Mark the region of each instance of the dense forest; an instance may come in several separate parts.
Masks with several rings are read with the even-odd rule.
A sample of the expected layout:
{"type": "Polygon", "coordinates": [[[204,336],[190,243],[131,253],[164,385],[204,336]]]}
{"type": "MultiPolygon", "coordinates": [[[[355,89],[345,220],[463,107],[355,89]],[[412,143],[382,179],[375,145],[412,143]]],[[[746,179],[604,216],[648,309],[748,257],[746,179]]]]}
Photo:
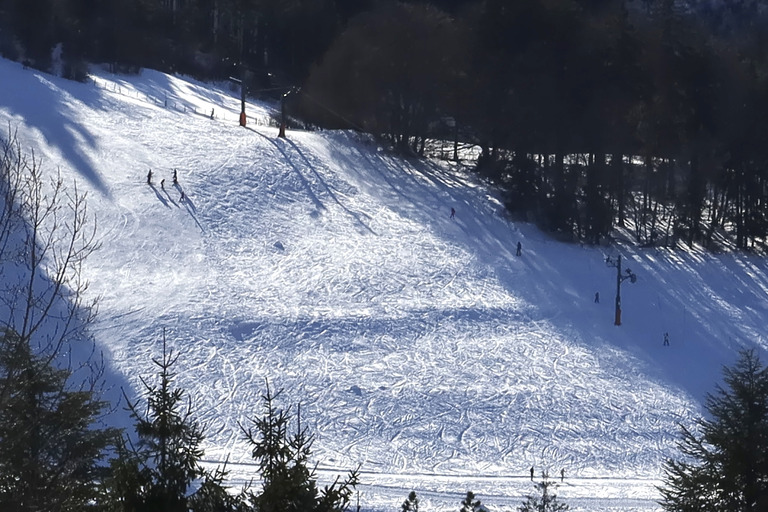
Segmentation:
{"type": "Polygon", "coordinates": [[[383,137],[393,148],[415,156],[429,154],[439,146],[447,158],[458,158],[466,145],[482,148],[476,170],[503,190],[509,213],[533,221],[562,238],[600,244],[621,226],[643,245],[703,244],[714,251],[726,247],[763,252],[768,225],[768,147],[761,139],[768,130],[768,59],[766,10],[757,0],[687,3],[671,0],[463,0],[420,2],[357,0],[3,0],[0,4],[0,54],[33,67],[50,71],[57,58],[64,77],[86,79],[86,62],[107,63],[119,72],[139,72],[143,66],[215,80],[245,79],[250,96],[279,98],[289,90],[300,91],[285,98],[287,113],[309,126],[360,129],[383,137]]]}

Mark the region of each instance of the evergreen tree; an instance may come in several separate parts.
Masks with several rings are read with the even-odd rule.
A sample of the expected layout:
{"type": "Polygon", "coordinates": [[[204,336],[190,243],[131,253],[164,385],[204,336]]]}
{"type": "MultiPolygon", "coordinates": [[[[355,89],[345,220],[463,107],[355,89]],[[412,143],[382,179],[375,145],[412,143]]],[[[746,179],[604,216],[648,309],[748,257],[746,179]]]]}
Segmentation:
{"type": "Polygon", "coordinates": [[[557,512],[566,511],[570,508],[567,504],[560,502],[557,496],[549,489],[559,487],[556,483],[550,480],[546,472],[543,472],[541,481],[535,484],[538,495],[528,495],[526,500],[518,509],[519,512],[557,512]]]}
{"type": "Polygon", "coordinates": [[[153,512],[186,512],[191,509],[202,511],[216,510],[221,511],[239,510],[240,500],[227,494],[222,483],[226,474],[222,469],[211,475],[198,464],[205,453],[199,446],[204,439],[204,429],[194,418],[191,400],[183,389],[172,386],[175,375],[171,370],[180,357],[167,349],[164,333],[162,359],[153,359],[153,363],[158,367],[157,383],[153,384],[142,379],[146,409],[141,411],[138,403],[126,398],[130,415],[134,419],[138,443],[134,448],[129,439],[124,438],[119,450],[119,457],[112,463],[112,476],[107,485],[111,500],[111,509],[126,512],[132,511],[153,512]],[[194,493],[192,487],[199,483],[199,487],[194,493]]]}
{"type": "Polygon", "coordinates": [[[146,500],[150,507],[168,511],[177,510],[186,511],[185,498],[191,483],[203,474],[198,463],[204,453],[199,447],[204,438],[203,428],[192,417],[191,398],[184,404],[184,389],[171,387],[175,375],[170,369],[179,359],[166,349],[165,336],[163,336],[163,358],[152,362],[159,367],[158,384],[150,384],[142,379],[146,400],[146,414],[139,412],[137,403],[129,401],[129,409],[136,426],[139,442],[139,449],[152,464],[151,475],[151,484],[147,492],[146,500]]]}
{"type": "Polygon", "coordinates": [[[419,512],[419,501],[415,491],[411,491],[406,499],[403,503],[401,507],[402,512],[419,512]]]}
{"type": "Polygon", "coordinates": [[[189,498],[189,506],[190,512],[252,512],[251,508],[246,501],[246,490],[236,495],[230,494],[225,487],[224,482],[228,475],[225,464],[225,468],[218,468],[212,473],[206,473],[205,477],[197,491],[189,498]]]}
{"type": "Polygon", "coordinates": [[[477,499],[473,492],[468,491],[466,497],[461,501],[462,507],[459,512],[480,512],[486,509],[481,503],[481,501],[477,499]]]}
{"type": "Polygon", "coordinates": [[[346,481],[337,480],[319,492],[314,471],[308,468],[309,459],[314,438],[301,426],[300,409],[296,433],[290,434],[288,430],[292,417],[288,411],[277,409],[275,402],[281,392],[273,394],[267,382],[266,392],[262,396],[264,407],[264,416],[251,421],[253,426],[247,429],[241,426],[245,437],[253,447],[252,456],[257,462],[262,482],[261,493],[250,493],[251,500],[257,512],[341,512],[348,508],[351,496],[358,481],[358,470],[351,471],[346,481]]]}
{"type": "Polygon", "coordinates": [[[105,509],[109,511],[122,512],[139,512],[142,508],[144,490],[150,486],[151,482],[149,471],[142,467],[142,462],[137,453],[132,449],[125,437],[119,436],[116,451],[117,456],[110,461],[110,467],[108,475],[104,483],[105,509]]]}
{"type": "Polygon", "coordinates": [[[699,419],[696,431],[683,427],[678,447],[683,456],[680,460],[670,459],[664,463],[665,483],[660,489],[663,499],[660,503],[667,511],[688,512],[706,510],[712,512],[756,512],[768,509],[768,368],[764,367],[753,349],[740,352],[740,357],[734,368],[724,368],[724,380],[726,387],[717,386],[715,394],[708,394],[705,403],[710,419],[699,419]]]}
{"type": "Polygon", "coordinates": [[[80,511],[92,509],[99,496],[98,482],[103,479],[105,467],[102,462],[116,433],[113,429],[96,426],[100,416],[108,404],[95,398],[93,391],[86,389],[77,389],[71,381],[72,371],[55,367],[51,360],[37,355],[31,350],[29,342],[13,331],[6,330],[0,333],[0,510],[17,511],[80,511]]]}

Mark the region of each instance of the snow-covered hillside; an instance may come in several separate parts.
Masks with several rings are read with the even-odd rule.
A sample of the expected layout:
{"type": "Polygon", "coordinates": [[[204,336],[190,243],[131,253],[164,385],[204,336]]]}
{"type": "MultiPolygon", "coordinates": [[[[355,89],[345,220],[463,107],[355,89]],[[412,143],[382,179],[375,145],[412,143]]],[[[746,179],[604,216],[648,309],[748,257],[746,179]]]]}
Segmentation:
{"type": "MultiPolygon", "coordinates": [[[[566,476],[558,494],[576,510],[655,510],[661,462],[674,453],[679,421],[688,424],[701,413],[702,398],[719,381],[721,364],[732,364],[739,347],[768,348],[763,335],[768,311],[768,265],[763,258],[623,247],[595,248],[557,243],[530,225],[507,220],[498,201],[465,167],[396,157],[364,134],[289,131],[287,139],[277,139],[277,129],[254,123],[238,127],[239,99],[189,80],[148,71],[135,78],[95,71],[95,84],[71,83],[0,59],[0,130],[17,129],[23,144],[89,192],[89,210],[96,216],[102,248],[86,263],[92,293],[102,298],[94,333],[109,362],[113,388],[136,393],[139,375],[151,376],[165,328],[170,346],[181,353],[177,382],[196,399],[199,419],[208,424],[207,458],[215,462],[230,457],[235,482],[254,476],[238,424],[258,415],[265,381],[284,390],[283,405],[302,404],[302,419],[316,435],[315,455],[324,479],[362,464],[361,506],[365,510],[397,510],[411,489],[418,491],[425,511],[454,510],[468,489],[491,507],[511,509],[532,491],[528,468],[566,476]],[[616,271],[603,260],[621,254],[639,281],[622,285],[623,326],[613,326],[616,271]],[[669,333],[671,346],[662,346],[664,331],[669,333]],[[179,185],[172,184],[173,168],[178,170],[179,185]],[[154,184],[145,183],[150,168],[154,184]],[[523,255],[514,255],[519,240],[523,255]]],[[[266,120],[268,108],[248,104],[248,115],[266,120]]]]}

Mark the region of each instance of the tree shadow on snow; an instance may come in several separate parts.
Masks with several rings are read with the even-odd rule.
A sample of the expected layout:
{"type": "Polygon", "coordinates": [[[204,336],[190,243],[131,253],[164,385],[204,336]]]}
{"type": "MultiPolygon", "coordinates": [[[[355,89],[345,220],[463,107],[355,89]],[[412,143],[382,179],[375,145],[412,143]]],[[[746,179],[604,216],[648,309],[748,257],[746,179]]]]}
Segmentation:
{"type": "Polygon", "coordinates": [[[314,203],[318,211],[326,210],[326,207],[312,189],[310,181],[305,177],[300,168],[289,154],[284,145],[290,146],[298,155],[308,170],[312,172],[317,183],[321,185],[329,197],[347,214],[352,218],[354,222],[368,232],[375,235],[376,233],[360,218],[360,214],[352,211],[343,204],[338,198],[335,192],[331,189],[306,156],[294,142],[289,139],[274,139],[263,134],[251,128],[247,128],[270,142],[280,153],[284,159],[297,175],[307,191],[310,198],[314,203]],[[284,141],[284,144],[279,141],[284,141]]]}
{"type": "Polygon", "coordinates": [[[358,173],[390,208],[415,221],[421,222],[435,235],[466,249],[479,264],[493,268],[500,285],[531,308],[530,326],[542,325],[548,332],[594,353],[601,367],[619,369],[630,359],[644,378],[679,388],[700,403],[722,378],[722,366],[734,363],[739,348],[761,346],[764,354],[768,343],[761,336],[762,318],[768,317],[768,301],[755,290],[768,290],[768,263],[746,255],[729,264],[721,257],[707,256],[704,263],[689,255],[679,261],[665,261],[654,265],[656,249],[590,247],[558,241],[529,223],[511,221],[499,200],[483,186],[468,187],[432,162],[410,159],[401,160],[373,148],[369,151],[357,140],[342,132],[343,141],[328,146],[333,159],[358,173]],[[614,326],[614,298],[616,290],[616,269],[606,268],[605,254],[614,256],[623,252],[626,264],[638,275],[638,283],[622,285],[622,326],[614,326]],[[450,205],[458,204],[455,224],[447,224],[450,205]],[[515,256],[516,242],[522,241],[522,257],[515,256]],[[663,333],[669,332],[670,346],[663,346],[663,333]],[[601,304],[592,301],[597,290],[603,299],[601,304]],[[356,170],[359,166],[368,170],[365,175],[356,170]],[[717,274],[717,285],[708,283],[717,274]]]}
{"type": "Polygon", "coordinates": [[[283,156],[285,160],[295,172],[302,184],[306,190],[307,194],[314,204],[316,209],[319,211],[326,210],[325,206],[319,199],[312,189],[310,184],[295,164],[289,157],[283,148],[276,141],[252,128],[246,127],[249,130],[263,138],[272,144],[283,156]]]}
{"type": "Polygon", "coordinates": [[[360,215],[350,210],[339,200],[337,196],[318,172],[312,164],[296,144],[291,139],[283,139],[287,144],[291,146],[306,164],[308,169],[313,172],[317,180],[325,189],[334,202],[338,205],[349,215],[353,218],[355,222],[371,233],[376,234],[366,223],[361,220],[360,215]]]}
{"type": "MultiPolygon", "coordinates": [[[[92,85],[69,81],[35,70],[25,70],[18,75],[22,79],[12,80],[3,87],[9,92],[0,97],[0,107],[21,118],[45,137],[47,143],[56,148],[72,167],[96,189],[110,199],[111,194],[89,156],[81,150],[83,146],[97,150],[97,142],[87,128],[78,121],[77,102],[66,102],[71,96],[65,91],[77,89],[76,96],[93,108],[101,108],[101,102],[97,91],[92,85]]],[[[6,61],[0,64],[0,75],[4,72],[4,68],[21,64],[6,61]]]]}

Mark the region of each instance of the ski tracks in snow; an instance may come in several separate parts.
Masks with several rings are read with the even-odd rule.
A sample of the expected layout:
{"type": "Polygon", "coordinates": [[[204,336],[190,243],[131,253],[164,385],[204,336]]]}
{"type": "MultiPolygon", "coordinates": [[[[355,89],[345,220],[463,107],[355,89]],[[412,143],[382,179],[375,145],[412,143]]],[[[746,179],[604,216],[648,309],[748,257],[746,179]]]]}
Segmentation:
{"type": "MultiPolygon", "coordinates": [[[[357,184],[320,184],[314,174],[330,171],[312,163],[315,147],[262,140],[236,160],[228,160],[215,170],[228,197],[202,214],[214,228],[210,248],[222,262],[218,299],[227,304],[227,294],[238,298],[229,308],[242,327],[220,333],[215,362],[206,360],[189,373],[204,371],[217,376],[207,404],[213,445],[231,447],[235,453],[245,453],[235,420],[257,413],[264,377],[286,390],[285,403],[302,404],[303,416],[318,437],[316,457],[336,467],[350,468],[362,463],[376,481],[376,468],[406,474],[463,475],[523,473],[531,465],[547,464],[553,474],[562,466],[575,473],[633,474],[636,467],[652,467],[659,462],[651,457],[645,443],[658,442],[642,434],[651,421],[661,422],[655,428],[669,428],[666,419],[643,417],[649,402],[664,409],[663,390],[655,389],[638,398],[630,386],[615,388],[625,376],[606,370],[575,334],[564,340],[553,329],[551,320],[508,294],[468,253],[425,230],[412,248],[389,239],[402,233],[396,229],[424,229],[406,217],[390,216],[390,227],[380,218],[375,221],[377,235],[359,238],[361,232],[348,207],[341,207],[339,190],[347,190],[344,201],[354,200],[357,184]],[[615,466],[604,465],[618,449],[641,455],[615,466]],[[260,169],[256,162],[279,150],[283,166],[260,169]],[[333,216],[330,205],[351,222],[329,222],[313,215],[323,204],[323,216],[333,216]],[[290,233],[278,217],[287,213],[299,220],[290,233]],[[259,205],[248,199],[247,194],[261,198],[259,205]],[[319,239],[333,240],[330,250],[319,239]],[[284,249],[274,249],[274,241],[281,241],[284,249]]],[[[354,209],[387,212],[390,206],[356,203],[354,209]]],[[[381,175],[386,182],[397,180],[388,168],[381,175]]]]}
{"type": "Polygon", "coordinates": [[[455,509],[465,488],[506,506],[531,490],[525,474],[531,465],[555,474],[565,467],[567,476],[562,495],[602,509],[588,499],[615,491],[627,499],[646,500],[649,484],[620,479],[638,474],[655,475],[673,443],[677,421],[689,421],[692,408],[685,396],[642,372],[643,364],[605,338],[581,339],[585,330],[572,329],[552,259],[541,247],[554,247],[495,215],[498,203],[462,172],[398,159],[350,134],[288,132],[289,140],[277,140],[258,131],[137,103],[105,114],[93,103],[78,105],[81,124],[100,133],[91,155],[109,174],[110,195],[95,197],[104,248],[88,262],[87,275],[103,298],[98,328],[116,369],[135,385],[157,355],[163,327],[171,347],[180,352],[177,383],[194,397],[201,422],[208,425],[207,456],[214,461],[228,457],[252,471],[239,425],[258,415],[265,381],[285,390],[282,404],[302,404],[302,419],[317,436],[315,458],[324,462],[323,476],[364,465],[362,493],[372,502],[399,505],[412,488],[437,505],[429,510],[455,509]],[[175,167],[188,204],[158,188],[161,177],[169,184],[175,167]],[[518,238],[525,238],[524,257],[516,259],[509,251],[518,238]],[[156,173],[154,190],[145,183],[149,167],[156,173]],[[447,218],[452,204],[457,204],[457,219],[447,218]]]}

